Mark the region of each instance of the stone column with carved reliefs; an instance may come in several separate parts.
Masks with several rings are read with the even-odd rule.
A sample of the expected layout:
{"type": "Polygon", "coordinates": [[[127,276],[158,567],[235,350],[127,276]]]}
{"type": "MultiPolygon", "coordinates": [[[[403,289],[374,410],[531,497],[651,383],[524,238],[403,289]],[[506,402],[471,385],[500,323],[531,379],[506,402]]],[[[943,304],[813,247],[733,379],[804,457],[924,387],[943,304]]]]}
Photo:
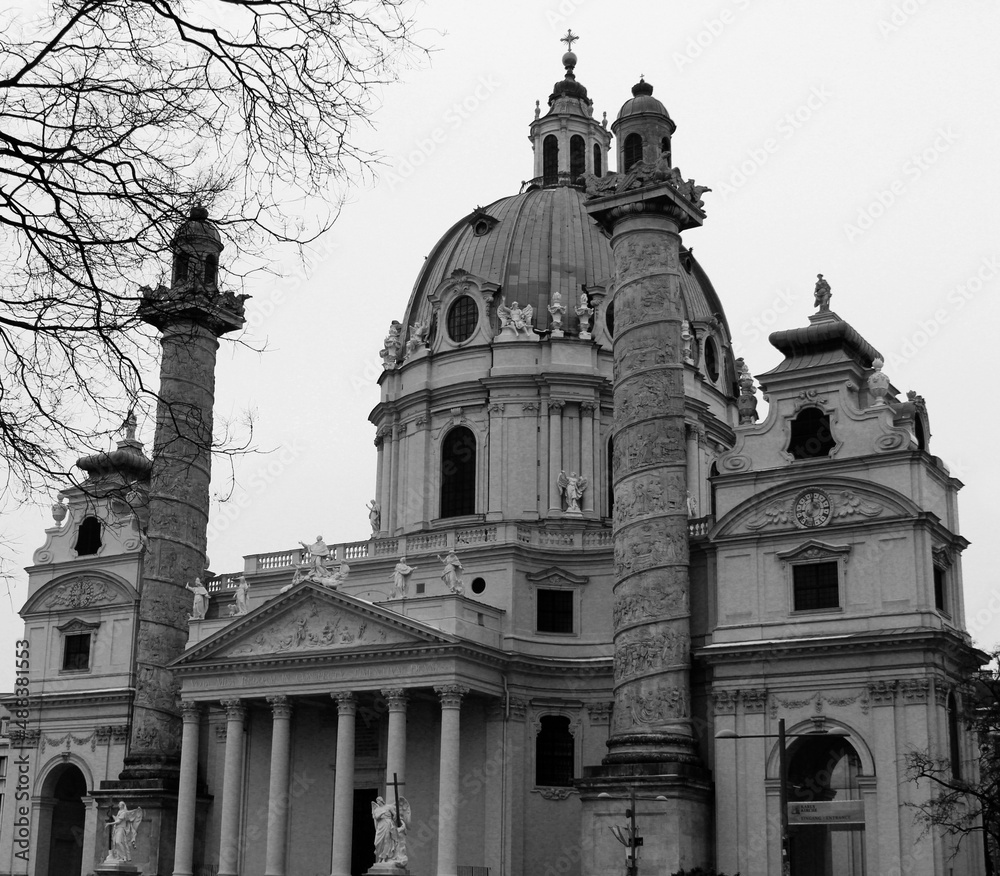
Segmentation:
{"type": "Polygon", "coordinates": [[[606,763],[665,761],[700,763],[694,744],[690,708],[690,635],[684,371],[680,333],[684,312],[680,283],[679,230],[701,222],[670,185],[658,185],[589,202],[587,211],[611,232],[615,267],[614,322],[614,460],[615,620],[614,629],[615,717],[606,763]]]}
{"type": "Polygon", "coordinates": [[[558,514],[562,511],[560,494],[558,484],[558,478],[562,468],[562,412],[566,402],[559,400],[551,400],[548,404],[549,428],[549,507],[550,513],[558,514]]]}
{"type": "Polygon", "coordinates": [[[337,732],[331,872],[331,876],[350,876],[353,828],[354,783],[355,767],[355,722],[357,705],[353,692],[331,693],[337,703],[338,715],[337,732]]]}
{"type": "Polygon", "coordinates": [[[240,844],[240,832],[244,744],[243,733],[246,711],[244,704],[238,699],[222,701],[226,711],[226,739],[220,824],[220,840],[218,876],[237,876],[238,872],[240,844]]]}
{"type": "Polygon", "coordinates": [[[204,209],[196,206],[173,240],[174,253],[188,257],[183,275],[177,275],[171,288],[145,289],[138,313],[141,319],[160,330],[161,362],[149,497],[149,517],[135,649],[135,691],[129,747],[121,779],[168,779],[175,782],[179,772],[181,722],[175,699],[175,683],[167,665],[184,651],[188,637],[188,621],[192,607],[192,594],[184,587],[205,572],[216,359],[220,336],[243,327],[244,319],[243,298],[219,290],[215,284],[214,267],[223,246],[204,209]]]}
{"type": "Polygon", "coordinates": [[[197,779],[200,723],[202,709],[199,703],[184,701],[181,705],[183,727],[174,862],[173,876],[193,876],[193,855],[195,822],[197,802],[197,779]]]}
{"type": "Polygon", "coordinates": [[[288,796],[290,757],[290,725],[292,706],[287,696],[273,696],[266,699],[272,708],[272,734],[265,869],[264,876],[285,876],[286,866],[287,829],[289,802],[288,796]]]}
{"type": "Polygon", "coordinates": [[[461,700],[470,689],[460,685],[435,686],[441,702],[441,723],[439,781],[439,816],[437,866],[437,876],[457,876],[457,868],[460,783],[460,716],[461,700]]]}
{"type": "MultiPolygon", "coordinates": [[[[403,689],[384,689],[380,692],[385,699],[388,707],[388,725],[386,771],[386,785],[385,800],[389,803],[394,802],[394,789],[392,783],[394,774],[399,785],[403,785],[405,781],[406,757],[407,692],[403,689]]],[[[400,793],[405,796],[405,789],[400,793]]]]}

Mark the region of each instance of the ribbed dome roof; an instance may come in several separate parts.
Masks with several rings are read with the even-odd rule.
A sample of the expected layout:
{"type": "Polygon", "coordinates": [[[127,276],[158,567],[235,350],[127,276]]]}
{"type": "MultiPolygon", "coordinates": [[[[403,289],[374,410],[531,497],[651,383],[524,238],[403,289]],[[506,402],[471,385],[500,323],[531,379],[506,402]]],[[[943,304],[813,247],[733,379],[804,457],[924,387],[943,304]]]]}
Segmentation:
{"type": "Polygon", "coordinates": [[[669,113],[663,103],[653,96],[653,86],[643,80],[632,87],[633,97],[625,102],[620,109],[616,119],[618,121],[630,116],[645,114],[660,114],[670,119],[669,113]]]}
{"type": "MultiPolygon", "coordinates": [[[[427,296],[458,268],[499,285],[509,304],[515,300],[522,306],[530,304],[537,314],[546,312],[553,288],[561,291],[563,303],[571,313],[584,286],[608,285],[613,273],[611,243],[586,213],[584,192],[574,187],[563,186],[535,189],[497,201],[483,209],[469,214],[449,229],[429,254],[416,281],[405,315],[404,326],[431,317],[431,307],[427,296]],[[497,222],[484,221],[484,214],[497,222]]],[[[689,320],[707,320],[716,315],[725,320],[720,301],[705,273],[692,257],[690,272],[681,270],[681,286],[689,320]]],[[[536,324],[548,325],[547,317],[536,324]]]]}

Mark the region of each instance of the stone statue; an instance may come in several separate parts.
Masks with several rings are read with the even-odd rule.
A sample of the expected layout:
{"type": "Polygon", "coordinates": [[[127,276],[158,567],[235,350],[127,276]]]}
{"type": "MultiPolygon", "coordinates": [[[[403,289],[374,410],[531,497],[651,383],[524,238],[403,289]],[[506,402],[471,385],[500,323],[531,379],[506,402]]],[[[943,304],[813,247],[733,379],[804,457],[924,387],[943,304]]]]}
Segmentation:
{"type": "Polygon", "coordinates": [[[393,588],[390,598],[405,598],[408,594],[408,576],[417,568],[409,566],[406,562],[406,557],[402,556],[394,568],[393,577],[393,588]]]}
{"type": "Polygon", "coordinates": [[[552,291],[552,302],[547,307],[552,319],[552,324],[551,328],[554,336],[562,336],[562,321],[566,308],[562,303],[562,294],[557,290],[552,291]]]}
{"type": "Polygon", "coordinates": [[[399,797],[399,810],[397,814],[396,804],[387,804],[381,795],[370,805],[375,828],[375,837],[374,848],[376,856],[376,863],[390,863],[404,869],[408,862],[405,839],[407,829],[412,817],[410,807],[405,797],[399,797]]]}
{"type": "Polygon", "coordinates": [[[373,498],[366,506],[369,512],[368,516],[372,531],[373,538],[379,534],[381,527],[381,509],[379,503],[373,498]]]}
{"type": "Polygon", "coordinates": [[[741,357],[736,360],[735,364],[739,373],[737,378],[740,392],[737,402],[740,425],[751,425],[758,420],[756,392],[753,379],[743,358],[741,357]]]}
{"type": "Polygon", "coordinates": [[[383,362],[383,368],[390,369],[394,367],[401,359],[401,355],[403,347],[402,340],[402,333],[403,325],[397,320],[392,320],[388,333],[385,339],[383,349],[379,352],[383,362]]]}
{"type": "Polygon", "coordinates": [[[122,800],[106,825],[110,831],[110,847],[108,855],[104,863],[125,863],[131,861],[131,849],[135,848],[138,828],[142,821],[143,811],[139,806],[129,811],[122,800]]]}
{"type": "Polygon", "coordinates": [[[333,589],[338,589],[340,585],[346,581],[350,572],[350,566],[345,562],[341,562],[337,571],[332,576],[328,576],[318,579],[320,583],[333,589]]]}
{"type": "Polygon", "coordinates": [[[523,331],[526,335],[530,336],[533,330],[531,323],[534,311],[531,304],[521,308],[516,300],[509,307],[503,302],[496,309],[501,322],[501,328],[504,333],[509,329],[516,337],[523,331]]]}
{"type": "Polygon", "coordinates": [[[408,357],[425,348],[426,344],[426,339],[429,328],[429,321],[415,321],[410,328],[410,336],[406,346],[406,356],[408,357]]]}
{"type": "Polygon", "coordinates": [[[205,619],[207,612],[208,604],[210,596],[209,592],[202,583],[200,578],[196,577],[193,585],[187,584],[184,587],[194,594],[192,612],[188,620],[198,620],[205,619]]]}
{"type": "Polygon", "coordinates": [[[683,357],[686,362],[694,364],[692,348],[695,337],[691,329],[689,320],[683,320],[681,324],[681,336],[683,357]]]}
{"type": "Polygon", "coordinates": [[[566,502],[566,513],[581,513],[580,504],[588,483],[587,479],[572,472],[567,476],[565,471],[561,471],[557,481],[560,493],[566,502]]]}
{"type": "Polygon", "coordinates": [[[436,557],[444,564],[444,570],[441,577],[447,587],[453,594],[460,595],[464,595],[464,583],[462,575],[463,566],[454,550],[450,550],[444,559],[439,555],[436,557]]]}
{"type": "Polygon", "coordinates": [[[886,404],[886,398],[889,394],[889,387],[890,381],[887,375],[882,372],[882,368],[885,362],[880,358],[876,357],[872,362],[873,371],[869,376],[867,382],[870,399],[871,404],[876,406],[886,404]]]}
{"type": "Polygon", "coordinates": [[[696,497],[692,495],[690,491],[686,491],[686,497],[687,511],[689,518],[698,518],[698,501],[696,497]]]}
{"type": "Polygon", "coordinates": [[[586,292],[582,292],[580,296],[579,303],[575,310],[580,322],[580,329],[579,338],[586,340],[591,338],[590,331],[590,321],[595,309],[590,306],[588,297],[586,292]]]}
{"type": "Polygon", "coordinates": [[[246,579],[242,574],[237,581],[237,586],[235,592],[235,616],[243,616],[249,611],[248,598],[249,584],[246,579]]]}
{"type": "Polygon", "coordinates": [[[316,541],[311,546],[301,541],[299,543],[310,555],[307,565],[311,571],[324,575],[327,573],[326,562],[331,556],[331,551],[324,541],[322,535],[316,537],[316,541]]]}
{"type": "Polygon", "coordinates": [[[832,294],[830,286],[821,273],[818,274],[814,292],[814,305],[818,307],[818,312],[828,312],[830,309],[830,301],[832,294]]]}

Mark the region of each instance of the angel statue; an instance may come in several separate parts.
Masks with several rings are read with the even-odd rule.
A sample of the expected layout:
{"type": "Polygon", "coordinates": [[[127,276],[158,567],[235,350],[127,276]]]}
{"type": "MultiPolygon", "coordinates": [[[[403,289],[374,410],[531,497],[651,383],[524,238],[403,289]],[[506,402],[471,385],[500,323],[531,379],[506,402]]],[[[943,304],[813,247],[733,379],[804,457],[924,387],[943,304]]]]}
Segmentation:
{"type": "Polygon", "coordinates": [[[523,332],[530,337],[532,330],[531,322],[534,312],[531,304],[521,308],[516,300],[509,307],[503,302],[496,309],[501,322],[502,332],[510,328],[516,336],[523,332]]]}
{"type": "Polygon", "coordinates": [[[587,479],[572,472],[567,476],[565,471],[561,471],[557,481],[558,488],[566,503],[566,512],[571,513],[581,513],[580,503],[582,499],[588,483],[587,479]]]}
{"type": "Polygon", "coordinates": [[[398,817],[396,804],[387,804],[381,795],[370,805],[375,828],[375,836],[374,847],[377,863],[390,863],[402,868],[406,867],[408,860],[406,850],[405,836],[411,817],[410,807],[405,797],[398,797],[398,817]]]}
{"type": "Polygon", "coordinates": [[[113,813],[106,825],[111,832],[110,847],[105,863],[124,863],[131,861],[131,849],[135,849],[138,826],[142,823],[143,811],[139,806],[129,811],[122,800],[118,805],[117,811],[113,813]]]}

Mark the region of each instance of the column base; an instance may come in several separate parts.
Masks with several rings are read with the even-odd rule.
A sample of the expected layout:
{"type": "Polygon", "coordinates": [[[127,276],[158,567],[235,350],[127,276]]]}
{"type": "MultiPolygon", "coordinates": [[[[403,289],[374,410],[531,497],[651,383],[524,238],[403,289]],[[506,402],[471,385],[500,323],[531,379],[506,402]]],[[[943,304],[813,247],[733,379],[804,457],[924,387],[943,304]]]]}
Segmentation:
{"type": "Polygon", "coordinates": [[[366,876],[410,876],[410,872],[406,865],[393,862],[380,862],[372,865],[370,869],[366,872],[366,876]]]}
{"type": "Polygon", "coordinates": [[[696,749],[692,738],[687,734],[662,731],[649,733],[619,734],[611,737],[607,742],[609,752],[602,760],[602,765],[657,763],[677,763],[701,768],[702,760],[696,749]]]}
{"type": "Polygon", "coordinates": [[[640,850],[639,871],[646,873],[673,873],[680,869],[709,868],[713,864],[712,841],[713,806],[710,773],[703,768],[684,763],[653,762],[601,766],[585,769],[586,776],[576,782],[581,801],[581,876],[602,876],[623,871],[625,849],[614,837],[610,828],[627,826],[626,809],[631,807],[634,791],[637,833],[644,839],[640,850]]]}
{"type": "Polygon", "coordinates": [[[93,873],[97,876],[102,876],[102,874],[139,874],[143,872],[134,865],[130,863],[116,862],[107,862],[94,866],[93,873]]]}

